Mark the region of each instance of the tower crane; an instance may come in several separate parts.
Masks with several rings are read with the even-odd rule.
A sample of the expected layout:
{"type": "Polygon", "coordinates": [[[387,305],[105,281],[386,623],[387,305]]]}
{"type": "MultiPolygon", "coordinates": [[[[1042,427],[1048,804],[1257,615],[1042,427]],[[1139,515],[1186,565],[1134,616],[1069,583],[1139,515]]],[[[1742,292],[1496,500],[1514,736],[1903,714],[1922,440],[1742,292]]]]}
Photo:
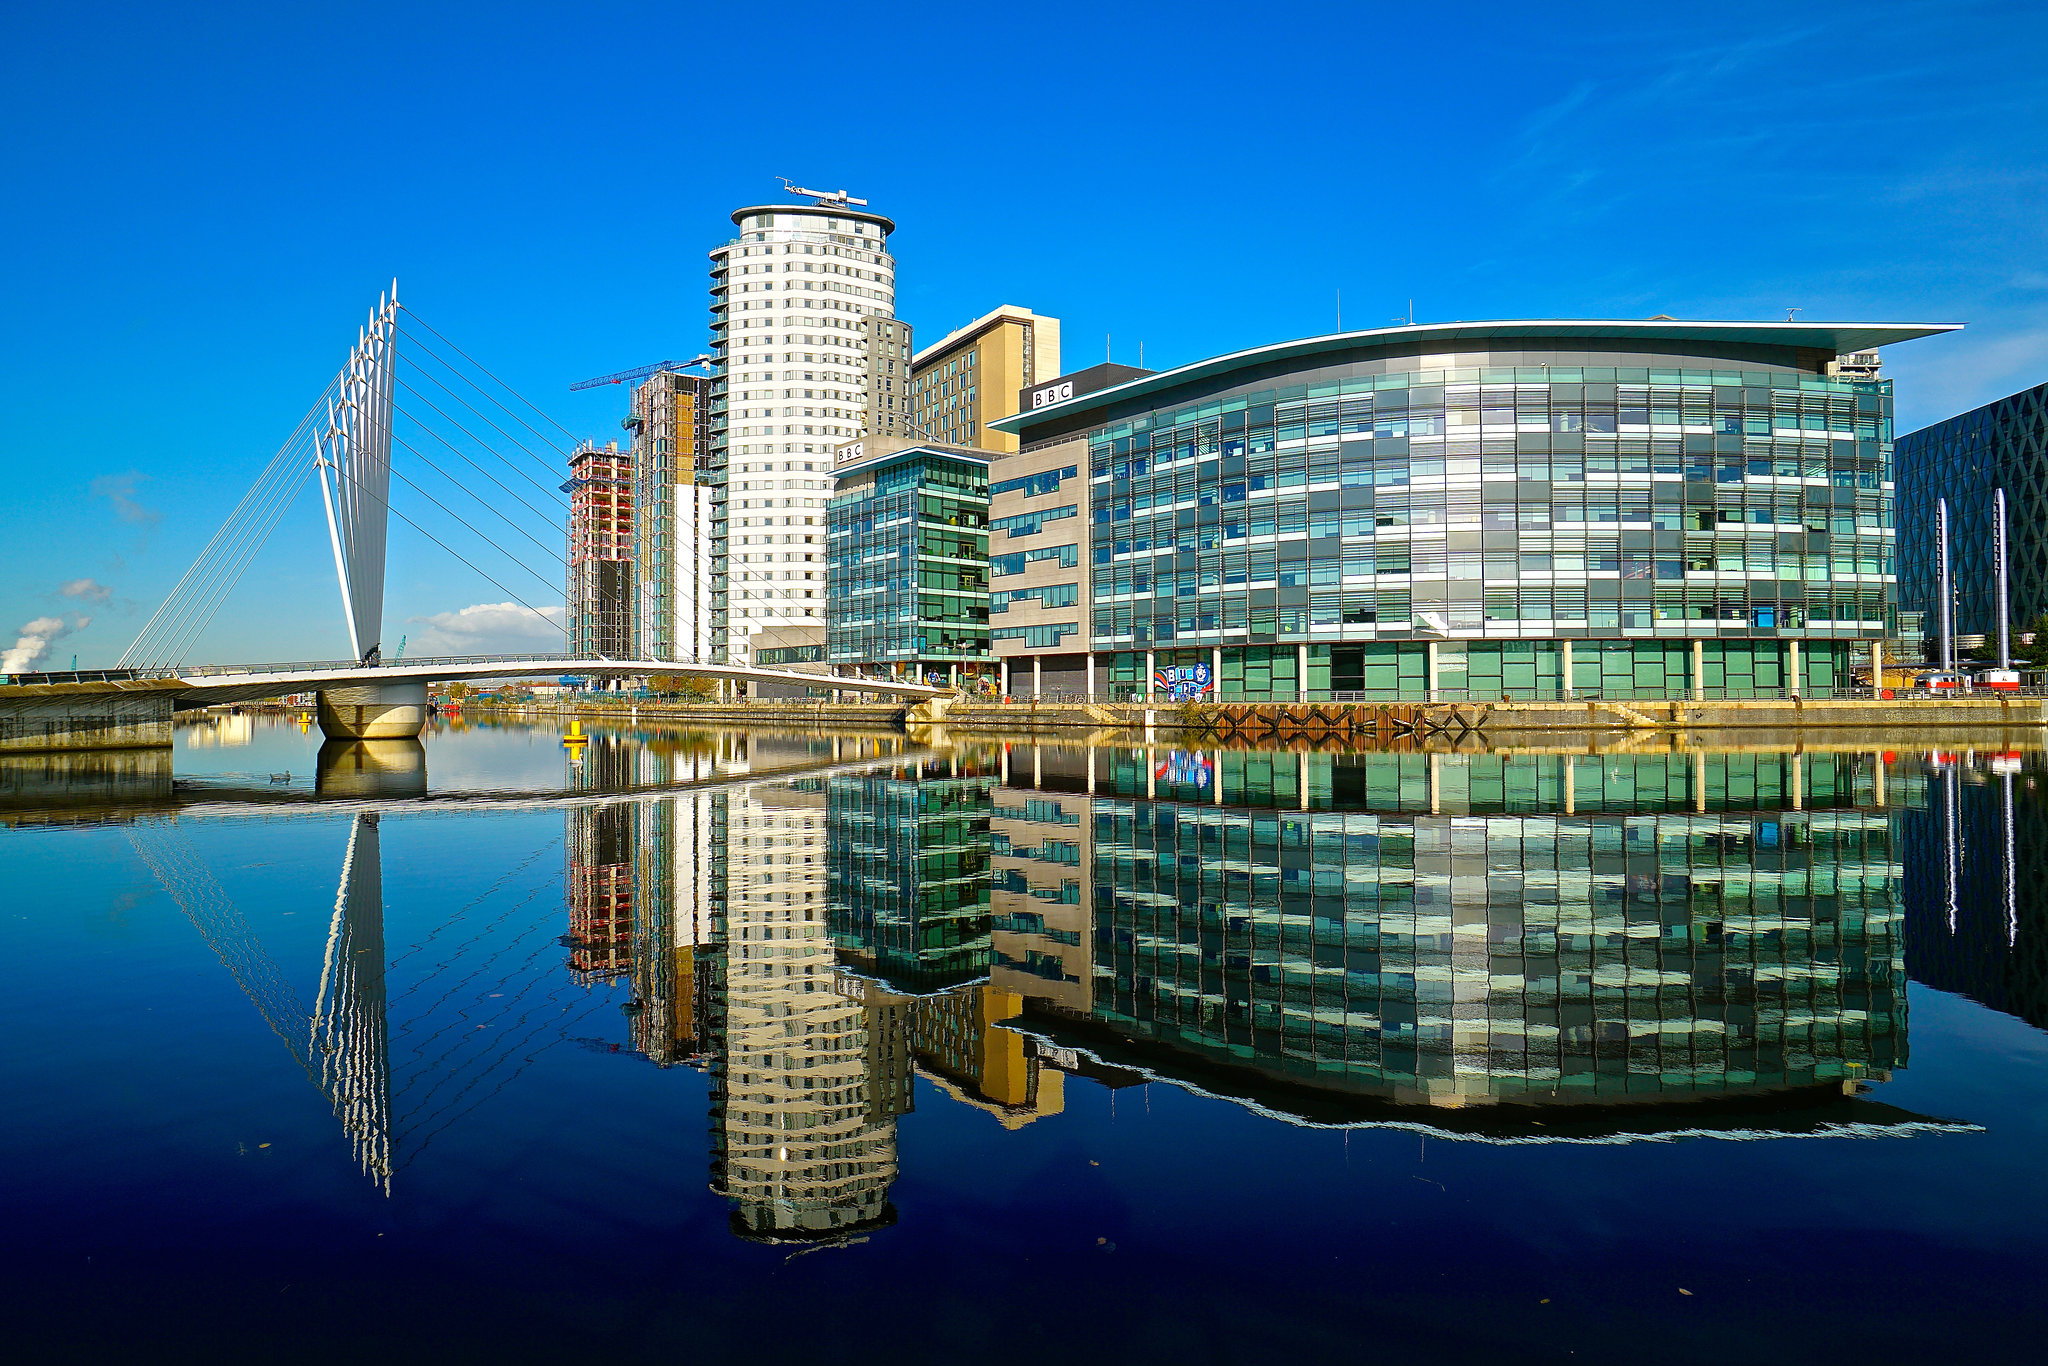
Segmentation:
{"type": "Polygon", "coordinates": [[[569,387],[571,391],[579,391],[612,384],[623,383],[646,378],[658,373],[685,370],[711,364],[714,358],[707,354],[702,354],[690,360],[686,361],[666,360],[616,373],[572,383],[569,387]]]}

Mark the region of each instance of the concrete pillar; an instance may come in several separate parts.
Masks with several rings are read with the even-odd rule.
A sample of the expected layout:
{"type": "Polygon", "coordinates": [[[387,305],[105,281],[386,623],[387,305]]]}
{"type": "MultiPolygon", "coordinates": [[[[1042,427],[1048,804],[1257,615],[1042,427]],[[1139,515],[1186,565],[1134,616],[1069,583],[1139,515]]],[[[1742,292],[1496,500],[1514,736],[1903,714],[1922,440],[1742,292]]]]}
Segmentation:
{"type": "Polygon", "coordinates": [[[1156,652],[1148,649],[1145,654],[1145,674],[1143,682],[1143,695],[1146,701],[1150,702],[1153,698],[1154,692],[1154,679],[1156,668],[1156,652]]]}
{"type": "Polygon", "coordinates": [[[317,695],[317,717],[324,734],[333,739],[417,739],[424,727],[426,712],[426,688],[424,682],[388,684],[321,690],[317,695]]]}
{"type": "Polygon", "coordinates": [[[1153,749],[1148,746],[1144,751],[1146,780],[1146,794],[1148,799],[1156,799],[1156,787],[1155,754],[1153,749]]]}
{"type": "Polygon", "coordinates": [[[1803,810],[1804,790],[1804,755],[1802,751],[1794,751],[1790,757],[1789,776],[1791,809],[1796,811],[1803,810]]]}
{"type": "Polygon", "coordinates": [[[1874,700],[1881,698],[1883,686],[1883,646],[1881,640],[1872,640],[1871,645],[1871,695],[1874,700]]]}
{"type": "Polygon", "coordinates": [[[1305,643],[1296,646],[1297,660],[1297,701],[1306,703],[1309,699],[1308,678],[1308,648],[1305,643]]]}
{"type": "Polygon", "coordinates": [[[1439,701],[1439,643],[1435,640],[1426,641],[1426,678],[1427,700],[1431,702],[1439,701]]]}
{"type": "Polygon", "coordinates": [[[998,660],[999,674],[999,690],[1002,695],[1007,696],[1011,694],[1010,663],[1006,657],[998,660]]]}
{"type": "Polygon", "coordinates": [[[1297,753],[1297,786],[1298,810],[1309,811],[1309,763],[1310,755],[1306,752],[1297,753]]]}
{"type": "Polygon", "coordinates": [[[1575,814],[1575,756],[1565,755],[1563,762],[1562,786],[1563,790],[1563,809],[1566,814],[1575,814]]]}
{"type": "Polygon", "coordinates": [[[1221,692],[1222,651],[1220,646],[1211,648],[1211,660],[1212,698],[1220,700],[1221,692]]]}
{"type": "Polygon", "coordinates": [[[1693,785],[1694,807],[1696,813],[1705,813],[1707,806],[1706,755],[1702,752],[1695,752],[1693,758],[1693,785]]]}
{"type": "Polygon", "coordinates": [[[1789,690],[1796,695],[1802,693],[1801,662],[1799,640],[1789,638],[1786,642],[1787,650],[1787,677],[1789,690]]]}
{"type": "Polygon", "coordinates": [[[1873,753],[1873,790],[1874,804],[1881,809],[1887,805],[1886,790],[1886,780],[1887,776],[1883,752],[1873,753]]]}
{"type": "Polygon", "coordinates": [[[1440,814],[1441,806],[1440,783],[1442,755],[1435,753],[1430,753],[1427,758],[1429,812],[1433,815],[1440,814]]]}
{"type": "Polygon", "coordinates": [[[1087,768],[1086,791],[1092,796],[1096,790],[1097,772],[1097,749],[1091,745],[1087,751],[1087,768]]]}
{"type": "MultiPolygon", "coordinates": [[[[1010,746],[1006,743],[1001,746],[999,754],[999,780],[1001,785],[1010,786],[1011,770],[1011,753],[1010,746]]],[[[835,759],[838,757],[835,751],[835,759]]]]}
{"type": "Polygon", "coordinates": [[[1561,641],[1561,696],[1569,701],[1573,696],[1573,648],[1571,639],[1567,638],[1561,641]]]}
{"type": "Polygon", "coordinates": [[[1086,653],[1085,674],[1085,688],[1091,699],[1096,691],[1096,667],[1095,656],[1092,650],[1086,653]]]}
{"type": "Polygon", "coordinates": [[[1032,658],[1032,688],[1034,700],[1042,694],[1042,656],[1035,654],[1032,658]]]}
{"type": "Polygon", "coordinates": [[[1704,641],[1696,637],[1692,642],[1692,697],[1695,702],[1704,701],[1704,641]]]}
{"type": "Polygon", "coordinates": [[[959,685],[959,664],[956,662],[949,665],[949,671],[948,675],[950,687],[957,689],[959,685]]]}

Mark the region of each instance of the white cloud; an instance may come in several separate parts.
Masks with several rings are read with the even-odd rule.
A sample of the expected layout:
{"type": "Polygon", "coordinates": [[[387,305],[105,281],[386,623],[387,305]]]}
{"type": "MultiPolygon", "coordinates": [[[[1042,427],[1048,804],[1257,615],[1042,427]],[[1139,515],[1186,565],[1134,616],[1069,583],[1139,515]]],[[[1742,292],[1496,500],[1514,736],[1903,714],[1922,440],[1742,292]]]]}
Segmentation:
{"type": "Polygon", "coordinates": [[[0,653],[0,675],[26,672],[47,653],[51,644],[76,630],[83,630],[93,619],[88,616],[78,616],[68,623],[60,616],[33,618],[19,629],[18,638],[13,646],[0,653]]]}
{"type": "Polygon", "coordinates": [[[512,602],[476,604],[456,610],[408,618],[407,657],[485,654],[559,654],[567,648],[562,626],[564,610],[561,606],[549,606],[534,610],[512,602]]]}
{"type": "Polygon", "coordinates": [[[96,603],[106,603],[111,595],[111,589],[92,578],[88,577],[67,581],[59,587],[59,594],[65,598],[78,599],[96,603]]]}

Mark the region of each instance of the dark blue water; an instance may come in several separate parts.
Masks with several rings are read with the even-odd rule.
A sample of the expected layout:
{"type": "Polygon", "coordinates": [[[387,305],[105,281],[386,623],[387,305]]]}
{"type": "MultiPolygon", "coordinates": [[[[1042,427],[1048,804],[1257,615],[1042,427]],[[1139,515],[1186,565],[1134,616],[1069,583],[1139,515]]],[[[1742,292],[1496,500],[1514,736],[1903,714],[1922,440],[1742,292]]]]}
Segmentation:
{"type": "Polygon", "coordinates": [[[894,1360],[1370,1359],[1803,1362],[2033,1356],[2048,1249],[2048,920],[2039,891],[2048,831],[2033,755],[1347,755],[963,745],[928,753],[895,738],[605,732],[572,763],[552,727],[436,730],[421,751],[319,755],[318,735],[257,721],[247,732],[187,733],[164,775],[13,770],[0,831],[0,1159],[7,1339],[14,1360],[894,1360]]]}

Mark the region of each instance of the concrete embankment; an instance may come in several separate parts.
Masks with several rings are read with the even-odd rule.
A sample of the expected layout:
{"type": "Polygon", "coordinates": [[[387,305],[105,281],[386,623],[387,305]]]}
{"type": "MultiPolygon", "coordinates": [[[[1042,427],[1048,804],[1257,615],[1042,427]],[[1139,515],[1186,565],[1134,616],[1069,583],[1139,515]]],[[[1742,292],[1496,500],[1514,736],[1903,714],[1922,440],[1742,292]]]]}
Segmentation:
{"type": "Polygon", "coordinates": [[[135,680],[112,683],[54,683],[10,686],[0,690],[0,754],[164,748],[172,744],[173,697],[184,688],[178,680],[135,680]]]}
{"type": "Polygon", "coordinates": [[[578,720],[615,725],[655,722],[721,729],[761,728],[818,729],[874,728],[899,729],[906,710],[901,703],[833,703],[826,701],[772,700],[737,704],[658,702],[623,705],[616,704],[540,703],[529,705],[465,705],[460,712],[443,713],[445,717],[470,716],[490,720],[509,719],[543,722],[578,720]]]}
{"type": "Polygon", "coordinates": [[[1027,704],[992,704],[953,699],[922,703],[905,712],[906,727],[942,725],[951,733],[1010,733],[1073,729],[1169,732],[1250,743],[1329,739],[1365,744],[1411,739],[1481,735],[1497,740],[1563,734],[1850,731],[1870,736],[1963,730],[1991,737],[2008,734],[2037,739],[2048,724],[2048,699],[1981,697],[1882,701],[1873,699],[1803,700],[1366,703],[1027,704]]]}

